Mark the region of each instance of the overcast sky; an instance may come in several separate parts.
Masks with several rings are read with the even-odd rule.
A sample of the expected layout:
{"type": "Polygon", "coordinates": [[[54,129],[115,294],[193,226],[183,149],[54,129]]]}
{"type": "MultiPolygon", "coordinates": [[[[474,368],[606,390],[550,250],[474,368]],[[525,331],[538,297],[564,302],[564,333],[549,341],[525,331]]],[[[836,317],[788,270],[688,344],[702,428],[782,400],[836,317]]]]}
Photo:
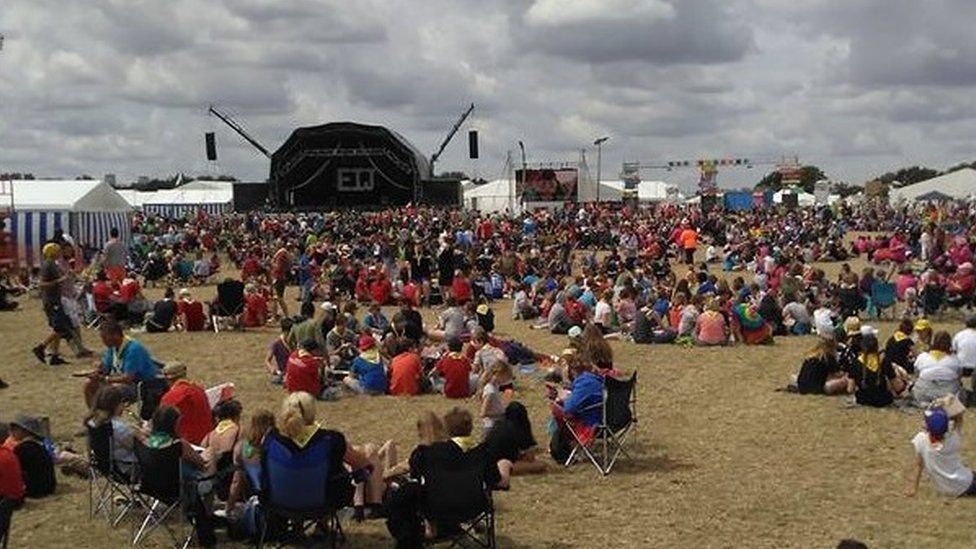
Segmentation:
{"type": "MultiPolygon", "coordinates": [[[[832,178],[857,182],[886,170],[917,163],[943,168],[956,162],[976,160],[976,44],[971,27],[976,18],[973,0],[19,0],[2,0],[0,30],[6,37],[0,57],[0,171],[30,171],[40,176],[117,173],[123,180],[140,175],[223,172],[245,179],[264,180],[269,162],[205,112],[210,102],[228,110],[272,151],[297,127],[344,120],[387,125],[430,154],[468,102],[478,104],[469,128],[481,130],[482,159],[469,161],[463,134],[446,150],[438,170],[458,169],[489,179],[502,176],[506,152],[524,140],[530,162],[578,160],[580,148],[589,146],[587,160],[595,170],[594,137],[610,135],[603,154],[603,179],[615,177],[623,160],[661,161],[707,157],[776,158],[786,153],[822,167],[832,178]],[[220,165],[212,168],[204,159],[203,132],[217,131],[220,165]]],[[[719,175],[723,187],[755,183],[766,167],[726,172],[719,175]]],[[[648,172],[643,177],[689,182],[693,173],[648,172]]]]}

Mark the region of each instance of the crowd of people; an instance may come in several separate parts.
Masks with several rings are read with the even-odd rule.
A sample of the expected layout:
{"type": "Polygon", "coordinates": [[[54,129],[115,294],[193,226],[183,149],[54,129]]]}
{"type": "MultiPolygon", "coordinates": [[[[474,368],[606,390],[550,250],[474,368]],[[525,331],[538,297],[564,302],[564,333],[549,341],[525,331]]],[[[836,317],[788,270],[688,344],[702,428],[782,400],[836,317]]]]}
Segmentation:
{"type": "MultiPolygon", "coordinates": [[[[179,221],[139,215],[133,221],[134,242],[128,248],[115,235],[101,252],[86,257],[64,233],[44,245],[41,267],[4,285],[4,293],[37,292],[51,333],[31,350],[41,363],[66,364],[59,347],[64,339],[79,360],[94,355],[83,342],[84,326],[96,326],[106,351],[83,385],[89,425],[112,423],[116,458],[132,464],[134,440],[156,449],[180,443],[184,462],[199,480],[225,472],[226,489],[202,492],[190,505],[200,544],[213,545],[215,522],[239,523],[256,504],[262,452],[273,439],[297,453],[327,438],[335,469],[350,473],[333,488],[339,505],[353,505],[359,518],[385,517],[391,533],[406,547],[456,526],[425,521],[419,505],[429,467],[483,454],[484,478],[491,489],[509,489],[511,476],[545,471],[521,395],[527,371],[544,373],[550,406],[549,451],[561,463],[573,446],[569,431],[599,426],[604,380],[636,365],[616,365],[610,339],[638,345],[721,346],[771,345],[780,337],[816,336],[789,390],[804,394],[850,395],[857,405],[911,404],[925,410],[928,439],[913,440],[921,465],[947,493],[970,493],[959,463],[948,482],[939,462],[958,450],[958,428],[967,395],[961,380],[976,367],[976,315],[957,335],[932,330],[931,318],[948,309],[974,307],[972,205],[961,204],[891,207],[869,202],[792,210],[710,211],[668,204],[639,210],[583,205],[514,216],[412,206],[371,212],[200,215],[179,221]],[[280,413],[245,409],[225,392],[208,390],[190,381],[183,363],[159,364],[139,341],[137,333],[218,329],[221,316],[237,329],[276,327],[263,362],[269,381],[287,392],[280,413]],[[379,395],[406,396],[437,392],[461,404],[442,418],[428,413],[417,421],[419,445],[401,462],[394,441],[348,441],[344,434],[324,428],[316,415],[316,401],[379,395]],[[496,300],[511,299],[511,318],[525,327],[566,336],[566,349],[535,350],[495,331],[496,300]],[[231,311],[217,291],[203,302],[193,298],[219,277],[244,288],[241,306],[231,311]],[[900,320],[899,328],[881,345],[878,331],[864,322],[887,313],[900,320]],[[163,285],[163,299],[150,303],[142,288],[163,285]],[[418,308],[437,308],[437,322],[425,323],[418,308]],[[828,277],[822,266],[838,262],[840,274],[828,277]],[[288,287],[298,287],[298,301],[286,300],[288,287]],[[870,266],[857,273],[850,263],[866,260],[870,266]],[[468,398],[477,402],[474,414],[463,405],[468,398]],[[135,415],[133,403],[153,406],[135,415]]],[[[48,443],[49,463],[77,468],[79,455],[48,443]]],[[[45,438],[28,419],[11,425],[11,437],[45,438]]],[[[19,460],[25,481],[35,468],[19,460]]],[[[10,461],[0,450],[0,470],[10,461]]]]}

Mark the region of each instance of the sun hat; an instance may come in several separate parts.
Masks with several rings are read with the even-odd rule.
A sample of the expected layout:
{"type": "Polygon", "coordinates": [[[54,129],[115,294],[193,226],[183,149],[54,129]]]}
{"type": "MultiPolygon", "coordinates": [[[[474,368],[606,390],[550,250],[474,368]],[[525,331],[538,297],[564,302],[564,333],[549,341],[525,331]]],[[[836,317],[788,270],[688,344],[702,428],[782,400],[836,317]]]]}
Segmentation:
{"type": "Polygon", "coordinates": [[[928,319],[924,318],[919,318],[915,323],[914,328],[916,332],[931,329],[931,324],[928,319]]]}
{"type": "Polygon", "coordinates": [[[940,437],[948,431],[949,423],[949,416],[943,408],[933,408],[924,412],[924,416],[926,429],[929,433],[935,436],[940,437]]]}
{"type": "Polygon", "coordinates": [[[190,290],[187,288],[184,288],[180,289],[179,294],[181,297],[184,296],[190,296],[191,294],[190,290]]]}
{"type": "Polygon", "coordinates": [[[38,438],[45,438],[43,427],[39,418],[23,414],[18,414],[12,422],[11,420],[10,425],[18,427],[23,430],[38,438]]]}
{"type": "Polygon", "coordinates": [[[489,307],[487,304],[481,303],[483,304],[478,305],[476,310],[477,314],[482,315],[486,315],[489,311],[489,307]]]}
{"type": "Polygon", "coordinates": [[[169,379],[178,379],[186,377],[187,373],[187,367],[183,362],[176,361],[166,363],[163,369],[163,376],[169,379]]]}
{"type": "Polygon", "coordinates": [[[582,336],[582,329],[578,326],[574,326],[569,329],[567,333],[568,337],[573,339],[578,338],[582,336]]]}

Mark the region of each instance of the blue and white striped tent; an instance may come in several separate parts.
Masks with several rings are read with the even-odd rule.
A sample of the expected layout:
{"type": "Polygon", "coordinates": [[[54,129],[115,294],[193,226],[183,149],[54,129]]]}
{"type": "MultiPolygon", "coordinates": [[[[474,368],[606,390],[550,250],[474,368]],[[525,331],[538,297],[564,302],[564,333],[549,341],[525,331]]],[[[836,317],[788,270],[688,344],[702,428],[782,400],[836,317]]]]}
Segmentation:
{"type": "Polygon", "coordinates": [[[233,211],[233,188],[230,183],[218,182],[193,182],[186,185],[172,189],[167,189],[148,192],[128,191],[122,191],[122,195],[131,205],[147,214],[157,215],[169,219],[177,219],[187,217],[194,217],[200,210],[211,215],[217,215],[233,211]]]}
{"type": "Polygon", "coordinates": [[[11,216],[11,231],[15,236],[19,261],[29,264],[39,263],[41,246],[52,237],[56,229],[60,228],[72,237],[78,245],[100,249],[109,238],[109,233],[113,227],[118,229],[122,238],[128,242],[131,238],[131,206],[109,185],[100,181],[48,180],[13,181],[13,212],[11,216]]]}

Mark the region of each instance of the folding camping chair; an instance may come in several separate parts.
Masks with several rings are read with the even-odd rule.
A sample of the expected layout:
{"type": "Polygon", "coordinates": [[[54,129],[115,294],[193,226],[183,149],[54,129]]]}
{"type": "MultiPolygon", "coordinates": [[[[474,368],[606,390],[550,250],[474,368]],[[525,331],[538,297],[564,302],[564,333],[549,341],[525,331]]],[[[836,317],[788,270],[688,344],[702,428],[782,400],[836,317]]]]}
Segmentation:
{"type": "Polygon", "coordinates": [[[870,305],[879,320],[886,310],[890,311],[892,321],[896,315],[895,307],[897,302],[896,289],[894,284],[889,282],[883,282],[880,280],[875,280],[871,285],[870,305]]]}
{"type": "Polygon", "coordinates": [[[103,513],[108,523],[114,528],[132,509],[134,504],[132,470],[135,466],[134,462],[127,463],[114,460],[113,426],[109,420],[97,426],[93,426],[87,421],[85,425],[89,450],[89,501],[90,519],[99,513],[103,513]],[[113,508],[114,500],[118,495],[126,502],[122,509],[116,512],[113,508]]]}
{"type": "Polygon", "coordinates": [[[244,283],[238,280],[228,279],[217,285],[217,299],[212,303],[211,310],[211,321],[215,333],[219,333],[220,329],[221,321],[233,320],[234,326],[241,327],[240,318],[244,311],[245,301],[244,293],[245,287],[244,283]]]}
{"type": "MultiPolygon", "coordinates": [[[[184,509],[186,501],[182,465],[182,444],[176,443],[160,448],[149,448],[136,439],[134,446],[137,464],[137,480],[133,493],[138,506],[145,511],[145,517],[133,538],[133,546],[137,545],[156,528],[161,527],[169,534],[175,546],[184,549],[188,547],[193,537],[193,531],[187,532],[184,509]],[[181,528],[177,532],[167,521],[175,510],[181,528]]],[[[195,484],[191,484],[192,489],[196,488],[195,484]]]]}
{"type": "Polygon", "coordinates": [[[344,471],[332,471],[330,462],[333,445],[333,436],[317,436],[305,448],[298,449],[288,443],[274,430],[267,435],[263,444],[259,500],[261,509],[260,532],[256,543],[259,549],[263,546],[271,520],[284,527],[282,541],[300,541],[305,539],[308,528],[317,525],[325,516],[332,547],[345,540],[338,516],[338,510],[344,503],[339,500],[340,494],[329,492],[342,485],[343,479],[351,485],[350,476],[344,471]]]}
{"type": "MultiPolygon", "coordinates": [[[[427,472],[421,480],[421,513],[427,520],[438,524],[459,525],[458,531],[433,540],[432,542],[450,541],[450,547],[463,546],[465,541],[472,541],[481,547],[496,548],[495,517],[491,488],[486,482],[485,471],[494,464],[489,464],[486,450],[483,445],[464,453],[460,459],[439,460],[422,468],[427,472]]],[[[424,453],[425,458],[429,459],[431,455],[424,453]]]]}
{"type": "Polygon", "coordinates": [[[945,288],[937,284],[928,284],[923,289],[921,298],[922,302],[923,312],[926,317],[932,317],[940,313],[945,304],[945,288]]]}
{"type": "Polygon", "coordinates": [[[604,379],[603,399],[601,403],[594,405],[589,409],[599,408],[601,412],[601,421],[595,428],[592,436],[585,436],[573,429],[570,423],[566,425],[574,440],[574,447],[564,465],[569,466],[582,454],[587,458],[601,474],[608,476],[621,454],[630,457],[625,448],[629,436],[637,422],[636,407],[636,387],[637,375],[636,370],[629,379],[621,380],[607,375],[604,379]]]}
{"type": "Polygon", "coordinates": [[[865,301],[860,289],[856,287],[850,288],[842,288],[838,289],[837,293],[840,303],[840,313],[842,318],[847,318],[853,316],[858,316],[860,312],[864,309],[865,301]]]}

